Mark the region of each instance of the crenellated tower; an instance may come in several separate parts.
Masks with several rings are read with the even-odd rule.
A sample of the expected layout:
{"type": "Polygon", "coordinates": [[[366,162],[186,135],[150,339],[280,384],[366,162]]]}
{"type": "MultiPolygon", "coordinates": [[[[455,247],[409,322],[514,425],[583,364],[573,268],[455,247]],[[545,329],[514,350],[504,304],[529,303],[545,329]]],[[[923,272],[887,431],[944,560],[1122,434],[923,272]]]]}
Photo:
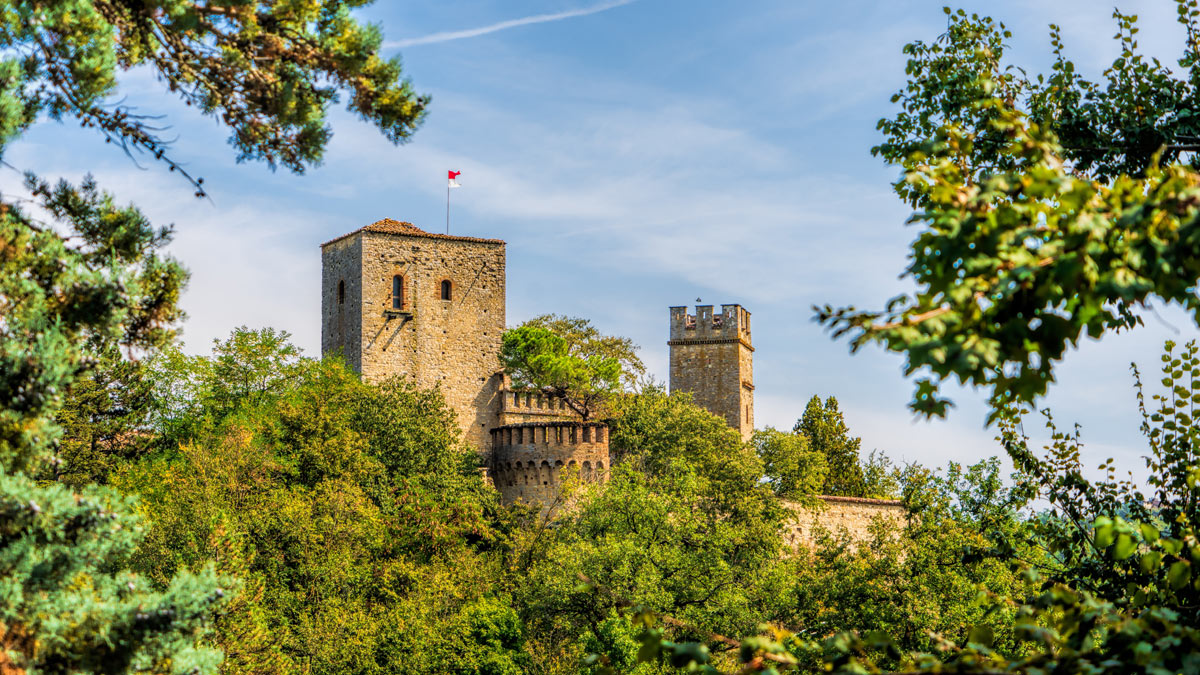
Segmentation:
{"type": "Polygon", "coordinates": [[[737,304],[721,305],[721,313],[714,314],[712,305],[697,305],[694,315],[688,313],[686,306],[670,307],[670,390],[692,392],[696,404],[723,418],[747,440],[754,430],[752,347],[750,324],[750,313],[737,304]]]}

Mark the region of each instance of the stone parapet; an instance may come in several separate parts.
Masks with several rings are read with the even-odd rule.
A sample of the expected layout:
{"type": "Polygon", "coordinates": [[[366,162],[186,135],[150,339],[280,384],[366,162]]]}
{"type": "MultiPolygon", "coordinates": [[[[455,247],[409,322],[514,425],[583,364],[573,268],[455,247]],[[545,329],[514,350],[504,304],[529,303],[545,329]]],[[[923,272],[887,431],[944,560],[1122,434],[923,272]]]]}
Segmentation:
{"type": "Polygon", "coordinates": [[[537,390],[515,390],[508,388],[506,377],[505,389],[500,392],[500,402],[499,421],[501,426],[540,422],[561,421],[578,421],[578,415],[566,405],[562,399],[548,396],[537,390]]]}
{"type": "Polygon", "coordinates": [[[492,429],[491,478],[505,503],[520,501],[547,507],[560,499],[564,481],[574,473],[584,481],[605,481],[609,465],[609,430],[603,423],[568,421],[550,421],[505,425],[492,429]]]}
{"type": "Polygon", "coordinates": [[[876,499],[832,496],[818,496],[820,503],[814,506],[810,506],[794,502],[784,502],[785,507],[791,511],[791,518],[785,533],[785,542],[791,547],[810,546],[816,542],[818,531],[823,530],[836,536],[844,532],[855,546],[871,539],[871,528],[874,523],[881,520],[889,530],[898,532],[906,526],[907,511],[899,500],[876,499]]]}
{"type": "Polygon", "coordinates": [[[744,342],[749,347],[751,343],[750,313],[738,304],[723,304],[720,313],[714,314],[712,305],[696,305],[695,314],[688,314],[686,306],[670,306],[670,340],[693,340],[712,341],[725,339],[744,342]]]}

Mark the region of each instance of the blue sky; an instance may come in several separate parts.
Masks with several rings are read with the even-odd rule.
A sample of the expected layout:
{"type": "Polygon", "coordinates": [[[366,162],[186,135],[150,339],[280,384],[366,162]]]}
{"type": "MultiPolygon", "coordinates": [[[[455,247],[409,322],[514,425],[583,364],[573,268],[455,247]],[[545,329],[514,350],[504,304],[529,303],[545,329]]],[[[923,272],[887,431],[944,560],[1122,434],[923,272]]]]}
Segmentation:
{"type": "MultiPolygon", "coordinates": [[[[451,232],[508,241],[508,322],[548,312],[588,317],[603,331],[633,337],[657,378],[666,378],[668,305],[740,303],[754,314],[756,424],[790,428],[812,394],[837,396],[865,451],[876,447],[898,460],[938,465],[999,454],[978,392],[955,391],[956,408],[947,421],[915,421],[905,408],[912,385],[901,376],[901,358],[871,348],[852,356],[811,320],[813,303],[876,307],[906,287],[898,278],[913,231],[903,226],[908,212],[889,190],[896,172],[870,156],[877,119],[890,113],[889,95],[904,83],[903,44],[916,39],[932,40],[946,28],[941,3],[894,0],[703,2],[693,0],[380,2],[361,14],[383,26],[389,53],[399,53],[417,90],[433,95],[429,119],[410,144],[393,148],[371,127],[338,110],[333,115],[334,136],[323,165],[299,176],[235,162],[224,131],[168,97],[146,72],[133,72],[123,81],[128,102],[165,115],[179,137],[174,155],[205,180],[213,200],[195,201],[186,183],[147,161],[144,170],[73,123],[40,125],[5,156],[13,165],[75,180],[91,170],[105,187],[178,231],[170,250],[191,270],[184,337],[188,351],[203,352],[237,325],[286,329],[310,356],[319,352],[319,243],[385,216],[435,231],[445,228],[445,171],[460,170],[463,188],[453,193],[451,232]]],[[[1082,343],[1059,368],[1059,379],[1048,400],[1060,421],[1082,423],[1089,465],[1114,455],[1122,468],[1140,473],[1142,446],[1128,364],[1135,360],[1153,372],[1163,339],[1190,340],[1197,332],[1186,314],[1160,307],[1140,331],[1082,343]]],[[[1013,30],[1011,60],[1033,71],[1048,65],[1047,23],[1060,23],[1069,49],[1085,72],[1097,75],[1116,53],[1109,5],[1076,1],[956,4],[1000,18],[1013,30]]],[[[1172,64],[1183,40],[1170,0],[1121,3],[1142,17],[1142,45],[1172,64]]],[[[18,181],[10,174],[0,184],[13,191],[18,181]]]]}

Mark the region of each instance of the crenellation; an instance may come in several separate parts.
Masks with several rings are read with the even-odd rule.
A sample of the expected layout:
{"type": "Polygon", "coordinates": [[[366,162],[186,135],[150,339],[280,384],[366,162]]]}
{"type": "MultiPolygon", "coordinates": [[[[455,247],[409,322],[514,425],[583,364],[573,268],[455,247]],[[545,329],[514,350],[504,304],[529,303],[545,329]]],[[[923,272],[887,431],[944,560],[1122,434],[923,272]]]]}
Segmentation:
{"type": "Polygon", "coordinates": [[[517,390],[512,388],[510,380],[505,378],[502,384],[502,393],[498,415],[500,426],[530,422],[565,420],[572,420],[578,417],[566,404],[562,399],[549,396],[538,390],[517,390]]]}
{"type": "Polygon", "coordinates": [[[607,479],[606,467],[610,461],[606,427],[603,423],[568,421],[555,421],[505,425],[491,430],[492,448],[490,466],[492,479],[505,503],[520,501],[548,508],[561,502],[562,488],[569,476],[575,475],[586,482],[601,482],[607,479]]]}

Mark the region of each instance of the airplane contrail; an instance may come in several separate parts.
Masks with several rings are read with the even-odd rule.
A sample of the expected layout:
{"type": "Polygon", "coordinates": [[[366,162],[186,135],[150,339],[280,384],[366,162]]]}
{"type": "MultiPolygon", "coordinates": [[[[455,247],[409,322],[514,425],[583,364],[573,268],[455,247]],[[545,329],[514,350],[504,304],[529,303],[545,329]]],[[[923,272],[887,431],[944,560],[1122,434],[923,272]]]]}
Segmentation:
{"type": "Polygon", "coordinates": [[[634,2],[637,0],[611,0],[589,7],[560,12],[535,15],[500,22],[486,26],[455,31],[440,32],[420,37],[403,39],[385,43],[381,46],[386,49],[437,43],[473,37],[521,26],[555,21],[598,13],[634,2]]]}

